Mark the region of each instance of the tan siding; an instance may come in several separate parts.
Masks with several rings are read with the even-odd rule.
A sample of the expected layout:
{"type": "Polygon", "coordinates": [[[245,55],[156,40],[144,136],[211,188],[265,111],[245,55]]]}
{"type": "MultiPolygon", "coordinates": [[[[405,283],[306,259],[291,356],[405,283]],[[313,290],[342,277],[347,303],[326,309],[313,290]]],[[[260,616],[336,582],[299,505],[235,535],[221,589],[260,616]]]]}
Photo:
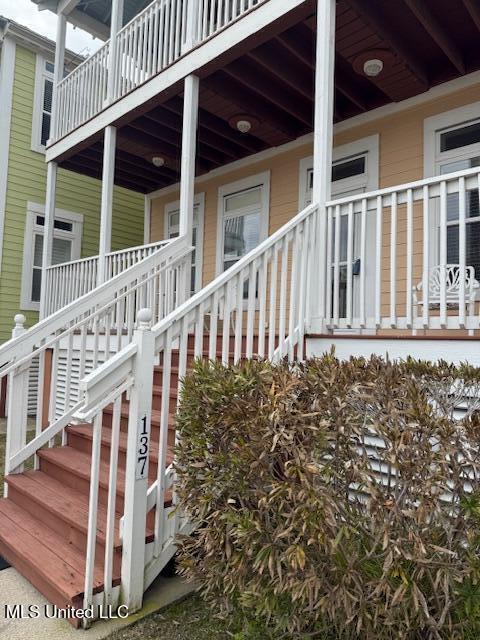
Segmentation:
{"type": "MultiPolygon", "coordinates": [[[[379,182],[381,188],[421,179],[424,175],[423,130],[425,118],[480,100],[480,84],[392,115],[387,116],[335,135],[335,145],[342,145],[375,134],[379,134],[380,155],[379,182]]],[[[216,261],[215,250],[217,231],[217,210],[218,190],[220,186],[267,170],[271,172],[270,210],[269,227],[270,234],[298,212],[299,164],[301,159],[312,154],[312,145],[305,145],[294,150],[285,152],[265,161],[255,162],[239,170],[226,173],[222,176],[199,182],[196,192],[205,192],[205,218],[203,283],[207,283],[214,277],[216,261]]],[[[152,200],[151,229],[151,241],[163,239],[164,206],[178,198],[178,192],[152,200]]],[[[404,263],[406,252],[405,228],[406,224],[404,208],[398,208],[398,269],[400,278],[405,272],[404,263]]],[[[390,240],[388,236],[389,228],[389,222],[384,227],[384,292],[388,292],[390,240]]],[[[414,278],[419,278],[421,261],[421,241],[414,245],[414,278]]],[[[417,238],[421,240],[422,228],[421,214],[417,206],[414,213],[414,230],[417,238]]],[[[398,292],[405,292],[405,282],[398,281],[398,292]]],[[[388,298],[384,297],[383,312],[388,312],[388,298]]],[[[399,306],[398,313],[403,312],[399,306]]]]}

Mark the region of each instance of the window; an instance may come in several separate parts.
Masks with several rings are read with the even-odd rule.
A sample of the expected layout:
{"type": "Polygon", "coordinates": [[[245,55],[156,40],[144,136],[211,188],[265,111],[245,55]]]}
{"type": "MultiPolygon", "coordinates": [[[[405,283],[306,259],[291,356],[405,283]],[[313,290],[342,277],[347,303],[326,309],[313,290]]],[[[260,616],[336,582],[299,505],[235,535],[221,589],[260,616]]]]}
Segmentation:
{"type": "MultiPolygon", "coordinates": [[[[480,105],[470,105],[426,120],[426,158],[429,158],[431,165],[430,173],[440,175],[480,166],[480,120],[478,116],[480,105]]],[[[466,223],[466,266],[474,266],[476,277],[480,278],[480,213],[478,189],[467,190],[465,197],[466,223]]],[[[460,259],[459,246],[459,194],[447,194],[447,263],[458,264],[460,259]]],[[[433,264],[438,264],[440,249],[440,232],[438,202],[433,210],[436,214],[432,222],[432,241],[435,248],[431,260],[433,264]]]]}
{"type": "MultiPolygon", "coordinates": [[[[194,206],[192,236],[192,245],[194,249],[192,253],[191,278],[191,293],[193,294],[201,288],[202,284],[203,252],[203,233],[204,203],[205,197],[203,193],[195,196],[194,206]]],[[[178,237],[179,233],[179,220],[180,216],[179,205],[178,201],[166,205],[165,210],[165,222],[166,238],[173,238],[178,237]]]]}
{"type": "MultiPolygon", "coordinates": [[[[41,292],[42,266],[44,227],[44,206],[32,203],[28,203],[25,232],[21,300],[21,308],[37,310],[39,307],[41,292]]],[[[54,233],[52,249],[52,265],[59,264],[78,259],[80,255],[83,221],[83,217],[79,214],[57,210],[54,225],[54,233]]]]}
{"type": "MultiPolygon", "coordinates": [[[[379,135],[373,135],[348,144],[335,147],[333,151],[332,166],[332,198],[346,197],[353,194],[378,189],[379,161],[379,135]]],[[[313,176],[313,156],[301,160],[300,165],[299,188],[299,205],[301,209],[312,202],[313,176]]]]}
{"type": "Polygon", "coordinates": [[[219,191],[219,220],[217,242],[217,272],[219,273],[229,268],[243,256],[253,249],[267,237],[268,231],[269,203],[269,189],[270,179],[269,172],[262,174],[221,187],[219,191]]]}
{"type": "Polygon", "coordinates": [[[37,55],[33,118],[32,125],[32,149],[43,153],[50,135],[50,130],[53,94],[54,73],[54,65],[50,62],[37,55]]]}

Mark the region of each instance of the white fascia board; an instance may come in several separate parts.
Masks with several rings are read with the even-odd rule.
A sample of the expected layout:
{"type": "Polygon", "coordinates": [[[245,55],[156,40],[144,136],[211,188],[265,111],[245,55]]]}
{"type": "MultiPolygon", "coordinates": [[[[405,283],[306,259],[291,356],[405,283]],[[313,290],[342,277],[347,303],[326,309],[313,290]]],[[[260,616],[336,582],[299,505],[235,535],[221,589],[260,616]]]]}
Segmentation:
{"type": "Polygon", "coordinates": [[[126,114],[133,111],[148,101],[182,80],[187,76],[196,72],[255,33],[259,32],[270,24],[303,4],[305,0],[268,0],[205,42],[198,45],[191,51],[153,78],[110,106],[92,119],[49,147],[46,153],[46,162],[54,161],[73,147],[112,124],[126,114]]]}
{"type": "Polygon", "coordinates": [[[16,45],[14,40],[8,37],[5,37],[2,44],[2,51],[0,65],[0,103],[2,107],[0,110],[0,140],[3,141],[0,147],[0,273],[2,268],[2,262],[6,207],[8,179],[8,166],[10,142],[10,135],[12,108],[16,45]]]}

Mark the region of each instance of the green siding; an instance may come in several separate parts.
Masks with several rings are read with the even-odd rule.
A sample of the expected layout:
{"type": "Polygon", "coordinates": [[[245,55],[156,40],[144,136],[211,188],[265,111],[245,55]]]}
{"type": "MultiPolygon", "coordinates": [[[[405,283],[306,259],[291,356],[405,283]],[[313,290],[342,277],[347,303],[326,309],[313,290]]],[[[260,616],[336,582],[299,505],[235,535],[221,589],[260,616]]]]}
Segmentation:
{"type": "MultiPolygon", "coordinates": [[[[2,268],[0,278],[0,342],[10,337],[14,316],[20,310],[20,302],[26,213],[28,201],[45,204],[46,168],[44,155],[31,150],[31,140],[35,77],[36,54],[17,45],[13,97],[4,239],[2,268]]],[[[84,219],[82,245],[82,257],[96,254],[98,250],[101,186],[100,181],[60,169],[57,184],[56,207],[83,214],[84,219]]],[[[144,199],[142,195],[116,186],[114,194],[112,233],[112,250],[143,244],[144,199]]],[[[22,310],[27,317],[27,325],[31,326],[39,319],[36,312],[22,310]]]]}

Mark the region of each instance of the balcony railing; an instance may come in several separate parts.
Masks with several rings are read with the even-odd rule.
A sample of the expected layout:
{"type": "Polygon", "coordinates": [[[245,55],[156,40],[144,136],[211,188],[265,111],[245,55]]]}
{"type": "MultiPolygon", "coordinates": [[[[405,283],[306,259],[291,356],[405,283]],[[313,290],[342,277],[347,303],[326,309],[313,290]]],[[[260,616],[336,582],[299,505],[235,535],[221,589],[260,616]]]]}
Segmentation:
{"type": "Polygon", "coordinates": [[[409,329],[415,332],[424,329],[463,329],[472,332],[480,327],[480,255],[477,248],[480,225],[479,194],[480,170],[476,168],[329,202],[327,206],[327,287],[325,324],[330,329],[409,329]]]}
{"type": "MultiPolygon", "coordinates": [[[[46,285],[47,289],[46,300],[46,312],[47,316],[66,306],[97,287],[98,255],[52,266],[47,269],[46,285]]],[[[162,241],[156,243],[134,247],[106,254],[105,280],[109,280],[158,251],[169,243],[169,241],[162,241]]]]}
{"type": "Polygon", "coordinates": [[[57,120],[55,130],[52,134],[52,141],[58,140],[90,119],[111,103],[123,97],[162,71],[198,44],[205,41],[252,9],[267,0],[179,0],[155,0],[120,30],[112,48],[110,39],[92,56],[86,60],[60,82],[57,91],[57,120]],[[187,36],[191,21],[191,37],[187,36]],[[109,77],[112,69],[113,78],[109,77]]]}

